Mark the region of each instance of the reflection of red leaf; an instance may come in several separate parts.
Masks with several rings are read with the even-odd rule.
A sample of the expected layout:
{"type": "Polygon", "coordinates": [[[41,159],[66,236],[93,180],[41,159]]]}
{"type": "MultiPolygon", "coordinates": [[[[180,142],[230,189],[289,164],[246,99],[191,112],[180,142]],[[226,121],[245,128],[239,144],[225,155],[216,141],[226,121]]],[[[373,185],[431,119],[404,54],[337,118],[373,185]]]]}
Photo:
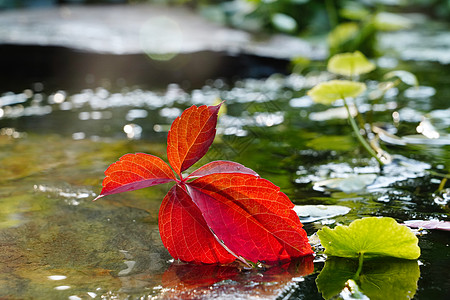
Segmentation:
{"type": "Polygon", "coordinates": [[[163,287],[181,287],[185,289],[193,289],[201,287],[207,287],[217,282],[228,279],[231,279],[235,277],[239,274],[239,269],[232,266],[208,265],[197,265],[181,264],[173,263],[163,275],[162,280],[163,287]]]}
{"type": "Polygon", "coordinates": [[[220,109],[221,104],[214,106],[201,106],[199,107],[193,106],[185,110],[181,116],[175,119],[168,134],[167,151],[168,159],[175,172],[179,175],[205,155],[213,141],[215,136],[218,110],[220,109]]]}
{"type": "Polygon", "coordinates": [[[280,265],[272,266],[265,270],[255,269],[242,272],[236,267],[229,265],[225,266],[217,265],[201,265],[181,264],[176,262],[171,265],[162,276],[162,284],[164,288],[162,298],[195,299],[206,299],[217,298],[218,294],[223,298],[230,298],[235,296],[248,295],[258,295],[259,298],[265,298],[274,299],[287,285],[291,283],[293,278],[303,276],[310,274],[314,271],[313,256],[309,255],[304,257],[298,258],[280,265]],[[224,280],[233,280],[237,283],[224,285],[216,284],[224,280]]]}
{"type": "Polygon", "coordinates": [[[174,181],[175,185],[168,193],[162,203],[159,214],[159,228],[163,243],[173,257],[182,261],[200,263],[229,263],[237,258],[246,263],[244,259],[272,263],[291,259],[312,253],[306,234],[290,200],[271,182],[261,178],[252,170],[234,162],[224,161],[216,161],[205,165],[185,178],[180,174],[195,163],[206,153],[214,138],[218,112],[221,104],[214,106],[193,106],[184,111],[173,123],[168,135],[167,153],[170,164],[180,178],[177,179],[170,167],[158,157],[142,153],[125,155],[106,170],[101,195],[95,199],[108,195],[174,181]]]}
{"type": "Polygon", "coordinates": [[[97,199],[106,195],[139,189],[176,180],[172,170],[170,168],[163,160],[158,157],[152,155],[141,153],[134,154],[127,154],[121,157],[120,160],[110,165],[105,172],[106,177],[103,181],[103,188],[100,195],[97,199]]]}
{"type": "Polygon", "coordinates": [[[218,173],[201,177],[188,184],[191,196],[201,211],[208,225],[230,250],[240,256],[252,261],[262,261],[273,262],[311,254],[312,252],[305,232],[296,213],[292,210],[294,206],[287,196],[279,191],[278,187],[266,180],[252,175],[236,173],[232,174],[224,174],[218,173]]]}
{"type": "Polygon", "coordinates": [[[176,185],[168,192],[163,201],[159,213],[159,229],[163,243],[173,257],[187,262],[220,263],[228,263],[234,261],[236,258],[227,252],[215,239],[202,216],[202,214],[198,208],[192,201],[188,194],[180,187],[176,185]]]}

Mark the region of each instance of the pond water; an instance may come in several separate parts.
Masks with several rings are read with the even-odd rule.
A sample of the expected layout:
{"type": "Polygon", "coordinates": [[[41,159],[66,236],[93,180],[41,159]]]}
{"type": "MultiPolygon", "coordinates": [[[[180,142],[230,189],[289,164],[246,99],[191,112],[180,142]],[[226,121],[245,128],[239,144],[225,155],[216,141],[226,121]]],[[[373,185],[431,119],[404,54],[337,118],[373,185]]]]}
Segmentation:
{"type": "MultiPolygon", "coordinates": [[[[104,170],[124,153],[145,152],[165,158],[166,136],[171,123],[189,105],[213,104],[220,98],[226,100],[227,113],[220,116],[217,137],[209,152],[196,166],[212,160],[234,160],[251,168],[280,187],[296,205],[337,205],[351,208],[346,215],[312,218],[300,214],[309,237],[324,225],[346,224],[364,216],[390,216],[400,222],[411,220],[449,220],[450,188],[441,183],[450,171],[450,102],[449,66],[431,62],[397,62],[399,67],[417,74],[421,87],[393,89],[372,112],[366,106],[366,111],[382,130],[405,138],[401,142],[384,139],[379,144],[392,155],[393,163],[382,169],[358,145],[338,107],[329,108],[313,103],[304,93],[314,85],[330,77],[328,73],[312,72],[303,75],[274,75],[264,79],[245,79],[232,82],[224,79],[210,80],[202,88],[187,90],[174,83],[157,90],[143,86],[126,86],[109,82],[95,88],[72,91],[48,87],[38,81],[22,92],[4,92],[0,99],[0,285],[0,299],[207,299],[215,297],[226,299],[321,299],[333,291],[317,278],[324,268],[325,257],[319,252],[318,256],[263,270],[242,271],[236,266],[192,266],[173,261],[160,240],[157,222],[159,205],[170,186],[164,185],[106,197],[96,202],[91,202],[100,191],[104,170]],[[420,124],[441,135],[439,139],[426,139],[416,131],[420,124]]],[[[450,288],[448,269],[450,265],[449,232],[436,230],[417,230],[422,252],[418,262],[382,261],[383,271],[372,265],[363,270],[369,279],[372,273],[391,274],[392,282],[380,281],[374,298],[405,299],[414,295],[418,299],[444,299],[450,288]],[[395,285],[410,280],[399,295],[392,293],[395,285]]],[[[331,274],[349,261],[327,261],[326,267],[331,274]]],[[[379,77],[389,70],[380,68],[379,77]]],[[[329,286],[335,283],[331,275],[329,286]]]]}

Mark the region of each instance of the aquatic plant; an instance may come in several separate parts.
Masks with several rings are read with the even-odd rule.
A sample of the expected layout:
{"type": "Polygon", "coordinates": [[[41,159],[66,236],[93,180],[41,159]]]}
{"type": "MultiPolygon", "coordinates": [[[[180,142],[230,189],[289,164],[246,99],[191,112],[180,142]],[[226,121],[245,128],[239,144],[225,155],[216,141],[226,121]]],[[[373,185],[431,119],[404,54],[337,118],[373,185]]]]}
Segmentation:
{"type": "Polygon", "coordinates": [[[167,149],[168,164],[158,157],[145,153],[126,154],[106,170],[101,193],[96,199],[104,196],[171,182],[175,183],[164,198],[159,211],[159,230],[164,245],[173,257],[182,261],[198,263],[230,263],[237,259],[249,266],[247,260],[254,263],[261,262],[268,263],[287,260],[313,253],[306,234],[289,198],[276,186],[268,180],[260,178],[256,172],[237,163],[229,161],[212,161],[188,175],[182,173],[203,157],[214,140],[218,115],[221,104],[214,106],[192,106],[184,111],[172,124],[168,134],[167,149]]]}
{"type": "Polygon", "coordinates": [[[345,288],[351,295],[359,295],[361,299],[386,299],[411,299],[415,293],[420,272],[416,259],[420,256],[420,249],[418,245],[418,239],[408,227],[398,224],[394,219],[386,217],[370,217],[353,221],[349,226],[338,225],[333,229],[325,227],[318,231],[317,234],[325,250],[325,254],[329,255],[324,267],[316,281],[318,287],[325,299],[329,299],[338,294],[345,288]],[[364,259],[369,259],[368,263],[364,264],[364,259]]]}
{"type": "MultiPolygon", "coordinates": [[[[316,102],[327,105],[330,105],[338,100],[342,100],[347,113],[347,117],[354,134],[360,143],[369,154],[377,160],[380,166],[390,162],[390,155],[370,140],[366,140],[362,133],[366,132],[366,137],[368,137],[367,130],[364,126],[366,122],[362,118],[355,100],[355,98],[360,97],[367,89],[365,83],[357,81],[358,77],[363,74],[369,73],[375,69],[375,65],[368,60],[361,52],[356,51],[352,53],[345,53],[337,54],[329,59],[327,67],[328,71],[337,75],[344,76],[353,80],[348,80],[338,79],[320,83],[306,93],[316,102]],[[357,124],[355,117],[359,117],[361,123],[364,128],[357,124]]],[[[406,71],[397,70],[387,73],[385,76],[386,82],[383,82],[378,85],[376,93],[372,93],[370,100],[375,101],[383,98],[387,91],[403,82],[409,85],[417,85],[417,80],[413,74],[406,71]]]]}

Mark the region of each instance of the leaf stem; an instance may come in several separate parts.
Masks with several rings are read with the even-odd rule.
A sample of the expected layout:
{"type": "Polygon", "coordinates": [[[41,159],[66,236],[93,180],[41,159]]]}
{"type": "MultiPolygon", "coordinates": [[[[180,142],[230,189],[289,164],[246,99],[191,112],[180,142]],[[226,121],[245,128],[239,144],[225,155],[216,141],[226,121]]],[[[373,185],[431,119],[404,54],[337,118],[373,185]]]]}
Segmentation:
{"type": "Polygon", "coordinates": [[[360,252],[359,255],[359,263],[357,271],[354,276],[353,279],[356,281],[360,280],[359,279],[359,277],[361,273],[363,264],[363,260],[364,252],[360,252]]]}
{"type": "Polygon", "coordinates": [[[360,143],[366,150],[369,154],[377,160],[380,165],[384,165],[384,164],[377,155],[376,153],[370,146],[361,134],[360,129],[356,123],[351,113],[347,102],[344,96],[342,98],[344,102],[344,105],[347,111],[348,115],[348,119],[354,132],[355,133],[357,138],[360,143]]]}

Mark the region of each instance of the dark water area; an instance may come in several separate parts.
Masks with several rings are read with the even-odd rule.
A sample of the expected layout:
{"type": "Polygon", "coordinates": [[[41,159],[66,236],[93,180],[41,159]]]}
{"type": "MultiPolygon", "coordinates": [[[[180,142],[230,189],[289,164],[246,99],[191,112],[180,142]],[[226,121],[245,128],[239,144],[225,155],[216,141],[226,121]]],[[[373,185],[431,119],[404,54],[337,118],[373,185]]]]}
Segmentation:
{"type": "MultiPolygon", "coordinates": [[[[444,181],[450,170],[450,90],[448,65],[435,62],[390,60],[390,68],[380,59],[374,76],[379,79],[391,69],[403,69],[416,74],[420,84],[418,88],[402,86],[391,90],[384,100],[372,108],[361,102],[360,110],[380,128],[403,139],[401,143],[382,138],[379,145],[392,155],[392,163],[382,169],[359,146],[339,107],[326,107],[312,102],[305,92],[318,83],[331,78],[326,71],[310,71],[303,74],[287,74],[287,62],[248,56],[231,56],[220,53],[203,53],[181,56],[168,65],[152,62],[146,57],[138,55],[122,56],[91,54],[60,48],[2,45],[0,49],[3,56],[15,52],[18,60],[0,60],[0,68],[12,70],[9,74],[2,72],[0,90],[0,299],[255,299],[321,299],[333,291],[333,284],[339,285],[338,278],[326,286],[320,285],[319,274],[329,272],[336,275],[340,267],[353,264],[345,260],[326,261],[319,244],[314,244],[314,233],[323,226],[346,225],[358,218],[370,216],[389,216],[401,223],[410,220],[449,220],[450,187],[444,181]],[[190,169],[213,160],[233,160],[253,169],[280,187],[301,210],[304,205],[336,205],[351,209],[347,214],[322,215],[315,219],[300,215],[311,241],[318,251],[316,256],[267,269],[241,270],[238,265],[220,266],[195,266],[173,261],[159,238],[157,218],[160,203],[170,186],[164,185],[107,197],[91,202],[100,193],[104,170],[125,153],[144,152],[166,158],[166,138],[171,122],[191,105],[215,104],[219,98],[225,100],[226,112],[219,117],[216,139],[206,156],[190,169]],[[439,134],[439,138],[426,138],[422,133],[439,134]],[[417,127],[426,125],[427,130],[419,132],[417,127]]],[[[372,292],[370,299],[446,299],[450,284],[447,274],[450,265],[449,232],[436,230],[416,230],[422,253],[418,261],[386,260],[368,265],[363,271],[368,281],[381,273],[376,292],[372,292]]],[[[378,81],[370,79],[369,88],[378,81]]]]}
{"type": "Polygon", "coordinates": [[[211,78],[229,78],[233,79],[244,78],[263,78],[275,73],[287,73],[289,61],[253,55],[231,55],[225,52],[204,51],[186,54],[179,54],[171,60],[167,61],[152,60],[145,53],[131,54],[120,54],[96,53],[56,46],[14,45],[2,44],[0,48],[0,56],[10,58],[0,60],[0,68],[8,71],[0,73],[0,92],[20,92],[31,87],[38,82],[43,84],[49,90],[61,89],[73,93],[86,88],[95,88],[106,85],[110,91],[119,91],[125,87],[136,86],[153,89],[157,88],[164,89],[168,84],[177,83],[187,89],[200,88],[211,78]]]}

